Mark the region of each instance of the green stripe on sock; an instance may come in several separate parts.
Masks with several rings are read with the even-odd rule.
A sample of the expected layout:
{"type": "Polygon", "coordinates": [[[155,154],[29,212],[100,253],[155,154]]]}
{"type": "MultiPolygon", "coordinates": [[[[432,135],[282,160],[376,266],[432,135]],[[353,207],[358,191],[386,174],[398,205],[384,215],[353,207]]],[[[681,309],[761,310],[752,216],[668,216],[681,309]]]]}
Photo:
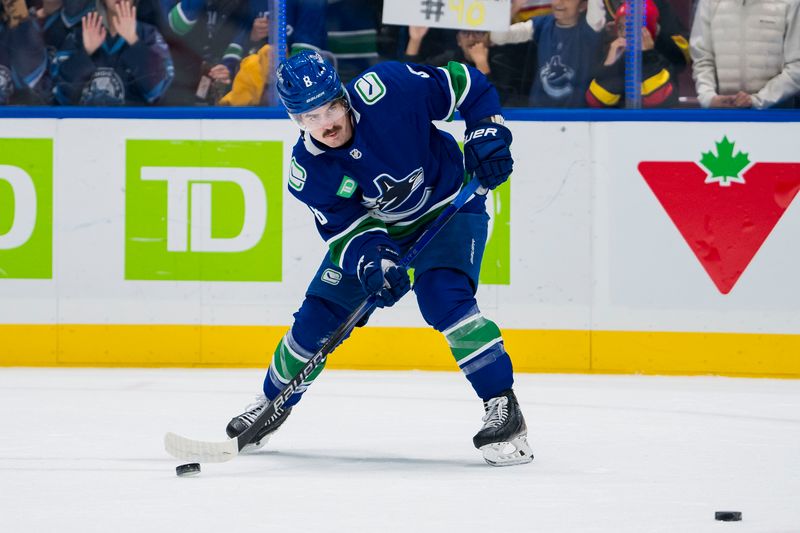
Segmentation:
{"type": "Polygon", "coordinates": [[[449,333],[446,337],[454,357],[458,363],[469,355],[488,345],[497,339],[501,337],[500,331],[495,323],[483,317],[480,317],[449,333]]]}
{"type": "MultiPolygon", "coordinates": [[[[297,375],[306,363],[306,362],[296,358],[285,344],[285,339],[282,339],[276,348],[273,358],[273,364],[278,375],[285,381],[289,381],[297,375]]],[[[320,364],[304,382],[305,384],[309,384],[318,376],[325,366],[325,363],[320,364]]]]}

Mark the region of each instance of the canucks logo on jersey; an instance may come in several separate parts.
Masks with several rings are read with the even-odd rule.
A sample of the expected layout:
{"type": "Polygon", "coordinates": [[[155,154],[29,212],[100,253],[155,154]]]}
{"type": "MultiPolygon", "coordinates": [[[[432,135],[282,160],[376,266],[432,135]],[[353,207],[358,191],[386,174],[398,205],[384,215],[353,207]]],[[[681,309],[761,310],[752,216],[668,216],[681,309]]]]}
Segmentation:
{"type": "Polygon", "coordinates": [[[398,180],[386,173],[381,174],[372,181],[380,192],[376,197],[363,196],[362,204],[373,212],[373,216],[388,222],[400,220],[414,213],[425,205],[430,195],[430,188],[424,188],[420,194],[414,194],[420,189],[424,182],[424,169],[420,166],[404,178],[398,180]]]}

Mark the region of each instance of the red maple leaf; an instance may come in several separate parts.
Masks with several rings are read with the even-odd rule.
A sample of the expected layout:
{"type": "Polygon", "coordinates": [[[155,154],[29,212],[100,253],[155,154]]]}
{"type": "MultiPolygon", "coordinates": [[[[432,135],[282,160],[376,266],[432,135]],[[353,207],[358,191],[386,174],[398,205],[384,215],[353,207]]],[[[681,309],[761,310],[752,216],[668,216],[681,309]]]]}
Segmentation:
{"type": "Polygon", "coordinates": [[[646,161],[639,164],[638,169],[650,188],[721,293],[728,294],[762,245],[800,189],[800,163],[756,163],[743,173],[744,183],[734,187],[722,187],[716,182],[705,183],[710,173],[694,162],[646,161]]]}

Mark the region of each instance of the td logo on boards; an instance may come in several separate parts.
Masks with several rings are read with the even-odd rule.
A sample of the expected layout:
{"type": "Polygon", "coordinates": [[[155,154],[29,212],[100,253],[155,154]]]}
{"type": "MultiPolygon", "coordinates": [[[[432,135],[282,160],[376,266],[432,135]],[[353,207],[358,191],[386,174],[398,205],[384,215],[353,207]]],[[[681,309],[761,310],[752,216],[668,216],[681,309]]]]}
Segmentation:
{"type": "Polygon", "coordinates": [[[129,280],[264,281],[280,281],[282,260],[282,147],[279,141],[192,141],[128,140],[126,148],[126,205],[125,278],[129,280]]]}
{"type": "Polygon", "coordinates": [[[52,161],[53,143],[51,139],[0,139],[0,278],[31,279],[52,279],[52,226],[53,180],[52,161]]]}

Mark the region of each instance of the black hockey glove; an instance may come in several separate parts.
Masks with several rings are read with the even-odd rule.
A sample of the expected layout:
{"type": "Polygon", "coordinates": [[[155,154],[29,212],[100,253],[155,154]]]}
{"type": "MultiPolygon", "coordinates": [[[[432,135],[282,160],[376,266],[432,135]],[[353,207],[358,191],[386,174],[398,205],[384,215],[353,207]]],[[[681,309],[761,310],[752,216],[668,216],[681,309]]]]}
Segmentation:
{"type": "Polygon", "coordinates": [[[410,290],[410,280],[406,268],[397,265],[400,259],[396,251],[380,246],[362,255],[358,262],[357,271],[358,278],[367,294],[376,296],[376,307],[389,307],[393,305],[410,290]]]}
{"type": "Polygon", "coordinates": [[[509,129],[498,123],[481,122],[467,129],[465,133],[464,150],[466,171],[470,175],[474,174],[482,186],[492,190],[507,180],[513,169],[513,160],[509,148],[512,142],[512,134],[509,129]]]}

